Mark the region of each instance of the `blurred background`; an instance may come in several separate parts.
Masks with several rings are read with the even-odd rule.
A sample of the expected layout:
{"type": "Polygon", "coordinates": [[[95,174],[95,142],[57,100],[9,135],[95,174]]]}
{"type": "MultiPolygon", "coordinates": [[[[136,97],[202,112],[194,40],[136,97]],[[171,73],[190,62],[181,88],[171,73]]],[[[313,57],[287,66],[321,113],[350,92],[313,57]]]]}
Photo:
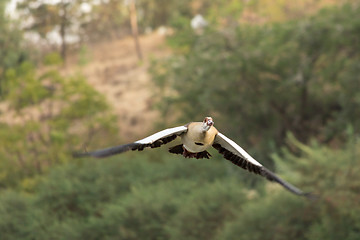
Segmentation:
{"type": "Polygon", "coordinates": [[[358,0],[183,0],[0,0],[0,239],[270,239],[329,239],[360,240],[360,9],[358,0]],[[217,129],[233,139],[259,161],[282,177],[305,191],[316,193],[320,197],[314,202],[291,194],[280,186],[253,175],[225,160],[214,150],[210,160],[187,159],[167,153],[167,147],[139,152],[131,152],[105,159],[74,159],[71,152],[92,150],[138,140],[158,130],[201,120],[206,116],[213,116],[217,129]]]}

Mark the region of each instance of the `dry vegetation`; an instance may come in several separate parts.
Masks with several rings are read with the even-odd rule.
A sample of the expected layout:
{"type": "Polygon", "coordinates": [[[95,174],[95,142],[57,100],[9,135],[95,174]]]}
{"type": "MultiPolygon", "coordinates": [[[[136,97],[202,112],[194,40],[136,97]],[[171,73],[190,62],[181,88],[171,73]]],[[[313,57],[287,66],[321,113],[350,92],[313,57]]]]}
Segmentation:
{"type": "Polygon", "coordinates": [[[158,115],[154,108],[152,99],[153,95],[153,86],[147,71],[152,58],[160,58],[169,54],[169,49],[165,47],[165,36],[156,32],[141,37],[140,41],[144,57],[143,61],[139,61],[136,55],[133,39],[129,37],[123,39],[89,45],[88,48],[91,59],[85,66],[79,67],[77,63],[79,59],[77,55],[70,56],[65,72],[69,74],[80,71],[86,78],[89,84],[102,94],[106,96],[107,100],[111,105],[115,113],[118,117],[118,123],[120,130],[120,138],[128,140],[133,140],[144,135],[144,132],[150,132],[158,115]]]}

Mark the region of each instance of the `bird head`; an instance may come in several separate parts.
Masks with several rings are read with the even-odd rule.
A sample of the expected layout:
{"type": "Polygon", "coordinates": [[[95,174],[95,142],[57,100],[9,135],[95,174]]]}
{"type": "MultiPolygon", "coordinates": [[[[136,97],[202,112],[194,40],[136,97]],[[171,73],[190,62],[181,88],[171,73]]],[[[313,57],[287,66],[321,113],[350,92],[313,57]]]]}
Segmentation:
{"type": "Polygon", "coordinates": [[[209,130],[214,123],[211,117],[205,117],[203,121],[203,130],[204,132],[209,130]]]}

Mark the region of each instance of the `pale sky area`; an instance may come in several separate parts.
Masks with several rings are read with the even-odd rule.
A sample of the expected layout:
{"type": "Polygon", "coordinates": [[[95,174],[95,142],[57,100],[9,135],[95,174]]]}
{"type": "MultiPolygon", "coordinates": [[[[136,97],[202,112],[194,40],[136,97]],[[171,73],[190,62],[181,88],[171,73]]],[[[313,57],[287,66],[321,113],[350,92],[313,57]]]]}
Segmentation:
{"type": "MultiPolygon", "coordinates": [[[[16,9],[16,4],[17,2],[21,2],[21,0],[11,0],[7,5],[6,9],[5,10],[6,14],[7,14],[13,18],[17,18],[16,9]]],[[[87,3],[82,3],[81,7],[82,11],[87,12],[91,11],[91,5],[87,3]]],[[[41,0],[41,2],[51,4],[55,4],[60,2],[62,0],[41,0]]],[[[93,0],[93,4],[97,4],[101,2],[97,0],[93,0]]],[[[72,0],[67,0],[70,1],[72,0]]]]}
{"type": "MultiPolygon", "coordinates": [[[[5,11],[5,13],[9,16],[14,19],[18,19],[18,15],[16,11],[16,4],[22,0],[11,0],[7,5],[5,11]]],[[[50,32],[47,34],[47,38],[51,44],[61,44],[61,40],[58,29],[54,29],[54,30],[50,32]]],[[[27,32],[24,36],[27,39],[33,42],[39,42],[41,41],[40,36],[36,33],[27,32]]],[[[66,37],[66,41],[69,43],[74,43],[78,41],[79,37],[75,34],[70,34],[68,33],[66,37]]],[[[90,12],[92,8],[90,4],[86,3],[82,3],[81,8],[82,12],[90,12]]],[[[42,3],[55,4],[60,2],[62,0],[41,0],[42,3]]],[[[96,4],[100,3],[100,1],[94,0],[92,4],[96,4]]],[[[72,0],[67,0],[70,1],[72,0]]]]}
{"type": "Polygon", "coordinates": [[[16,8],[16,4],[17,0],[11,0],[7,5],[5,10],[6,14],[12,17],[12,18],[16,18],[17,17],[15,12],[16,8]]]}

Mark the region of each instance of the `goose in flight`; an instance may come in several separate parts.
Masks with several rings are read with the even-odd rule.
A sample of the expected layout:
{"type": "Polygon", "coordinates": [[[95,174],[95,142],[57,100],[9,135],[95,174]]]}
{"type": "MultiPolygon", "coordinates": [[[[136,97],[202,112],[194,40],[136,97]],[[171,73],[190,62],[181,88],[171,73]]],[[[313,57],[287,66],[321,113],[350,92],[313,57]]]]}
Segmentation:
{"type": "Polygon", "coordinates": [[[234,164],[244,169],[267,178],[267,179],[278,183],[291,192],[295,194],[307,197],[311,195],[302,191],[296,187],[285,181],[266,168],[252,157],[249,154],[233,141],[221,133],[213,126],[215,121],[210,117],[206,117],[202,122],[191,122],[183,126],[180,126],[163,130],[145,138],[132,143],[117,146],[95,151],[75,154],[76,157],[80,157],[89,156],[97,158],[102,158],[132,150],[142,151],[145,147],[155,148],[159,147],[172,141],[179,136],[181,139],[182,144],[174,146],[169,149],[170,153],[183,155],[186,158],[205,158],[209,159],[211,156],[207,149],[211,147],[215,148],[226,159],[230,161],[234,164]]]}

